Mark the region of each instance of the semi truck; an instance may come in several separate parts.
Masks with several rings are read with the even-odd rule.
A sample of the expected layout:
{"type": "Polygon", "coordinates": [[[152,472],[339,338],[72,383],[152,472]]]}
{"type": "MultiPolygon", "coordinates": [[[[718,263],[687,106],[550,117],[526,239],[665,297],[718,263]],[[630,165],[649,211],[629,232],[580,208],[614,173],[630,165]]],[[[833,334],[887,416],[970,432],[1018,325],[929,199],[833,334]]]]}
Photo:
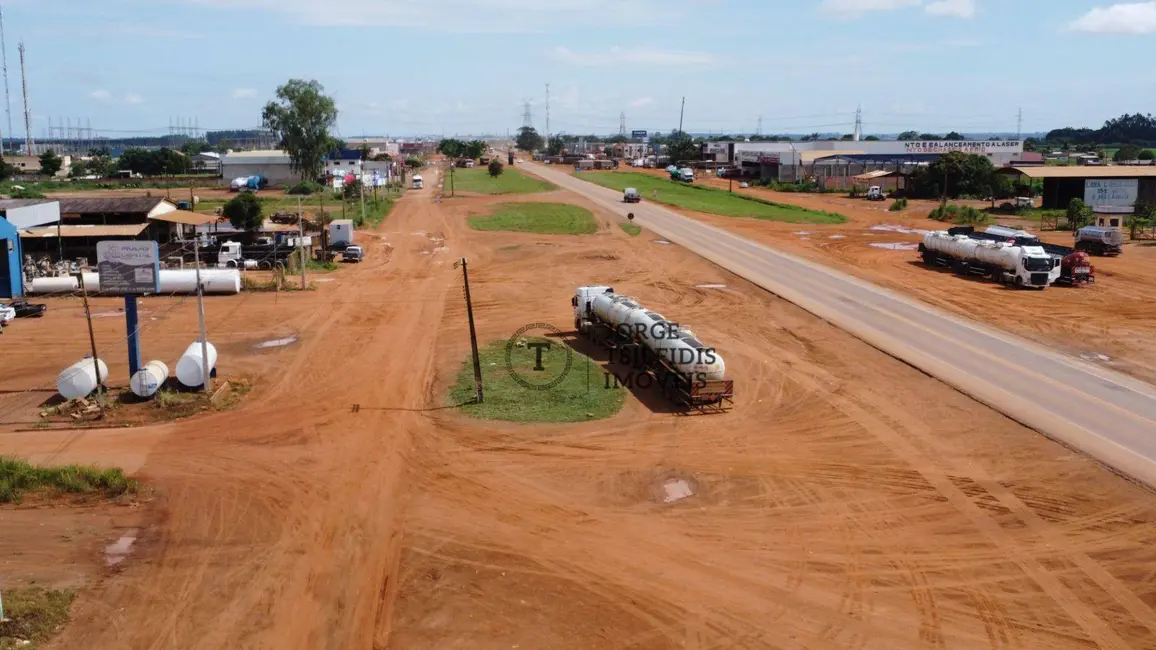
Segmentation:
{"type": "Polygon", "coordinates": [[[594,285],[578,287],[571,301],[574,312],[575,329],[580,335],[611,351],[615,360],[639,374],[634,375],[637,385],[649,384],[660,386],[666,396],[678,405],[702,411],[725,411],[733,402],[733,380],[727,378],[724,360],[716,351],[700,342],[691,331],[642,306],[636,299],[616,294],[611,286],[594,285]]]}
{"type": "Polygon", "coordinates": [[[1100,256],[1117,255],[1122,252],[1123,241],[1123,233],[1117,228],[1093,226],[1087,226],[1077,230],[1075,234],[1075,249],[1100,256]]]}
{"type": "Polygon", "coordinates": [[[1070,247],[1044,242],[1034,235],[1022,230],[999,225],[990,226],[983,232],[975,232],[974,227],[966,226],[952,228],[947,231],[951,235],[964,234],[974,239],[1010,243],[1017,246],[1041,247],[1052,259],[1053,268],[1052,273],[1053,283],[1074,286],[1094,283],[1095,279],[1094,268],[1086,252],[1070,247]]]}
{"type": "Polygon", "coordinates": [[[930,266],[947,266],[960,274],[985,276],[997,281],[1023,288],[1029,287],[1043,289],[1058,279],[1059,271],[1052,258],[1042,247],[1016,244],[1009,242],[974,238],[966,234],[952,234],[948,232],[933,232],[925,235],[918,249],[923,261],[930,266]]]}
{"type": "Polygon", "coordinates": [[[199,253],[201,260],[210,266],[221,268],[256,269],[271,269],[278,264],[287,265],[288,260],[298,250],[296,237],[280,243],[267,240],[252,244],[243,244],[230,240],[221,243],[219,247],[202,247],[199,253]]]}

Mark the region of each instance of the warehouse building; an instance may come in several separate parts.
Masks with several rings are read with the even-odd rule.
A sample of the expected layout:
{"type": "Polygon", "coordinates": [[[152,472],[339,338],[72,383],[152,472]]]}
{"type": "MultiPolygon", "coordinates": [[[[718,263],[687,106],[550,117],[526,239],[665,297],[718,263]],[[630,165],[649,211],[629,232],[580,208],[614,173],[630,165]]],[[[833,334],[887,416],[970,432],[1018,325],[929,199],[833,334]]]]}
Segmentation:
{"type": "Polygon", "coordinates": [[[176,205],[163,198],[145,197],[86,197],[59,199],[59,223],[53,225],[31,224],[21,226],[19,234],[24,252],[37,258],[46,256],[53,260],[58,260],[62,252],[64,259],[88,259],[90,263],[95,263],[95,247],[99,240],[152,240],[164,244],[180,237],[188,220],[183,216],[195,214],[187,211],[178,212],[176,205]]]}
{"type": "Polygon", "coordinates": [[[1010,167],[999,172],[1012,176],[1034,180],[1043,179],[1043,209],[1066,209],[1072,200],[1079,197],[1097,214],[1097,225],[1109,227],[1123,227],[1124,216],[1134,213],[1137,200],[1156,205],[1156,167],[1148,166],[1048,166],[1044,167],[1010,167]]]}
{"type": "Polygon", "coordinates": [[[23,295],[23,248],[20,236],[21,229],[55,223],[60,219],[59,203],[51,200],[31,200],[12,199],[0,201],[0,298],[13,298],[23,295]]]}
{"type": "Polygon", "coordinates": [[[291,184],[300,180],[300,176],[292,167],[292,163],[288,153],[280,150],[260,150],[256,151],[232,152],[221,157],[221,172],[223,178],[229,179],[262,175],[272,184],[291,184]]]}

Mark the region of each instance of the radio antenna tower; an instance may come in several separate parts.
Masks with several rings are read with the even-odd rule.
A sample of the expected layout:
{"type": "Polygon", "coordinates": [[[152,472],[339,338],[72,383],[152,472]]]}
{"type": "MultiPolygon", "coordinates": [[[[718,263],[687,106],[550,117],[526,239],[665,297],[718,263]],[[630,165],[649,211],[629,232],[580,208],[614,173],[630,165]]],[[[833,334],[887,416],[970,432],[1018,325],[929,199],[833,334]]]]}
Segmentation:
{"type": "Polygon", "coordinates": [[[26,134],[25,142],[27,151],[27,155],[31,156],[35,155],[35,147],[31,131],[31,117],[29,107],[26,69],[25,58],[25,47],[22,41],[18,45],[18,49],[21,67],[23,95],[24,103],[24,115],[26,134]]]}
{"type": "Polygon", "coordinates": [[[529,129],[533,128],[532,120],[531,103],[528,101],[524,101],[523,128],[529,129]]]}
{"type": "MultiPolygon", "coordinates": [[[[6,42],[4,37],[2,7],[0,7],[0,50],[2,50],[2,57],[5,97],[5,105],[7,120],[7,136],[11,141],[14,136],[11,113],[7,65],[6,56],[6,42]]],[[[4,151],[3,143],[3,139],[0,137],[0,152],[4,151]]]]}
{"type": "Polygon", "coordinates": [[[626,136],[626,117],[624,112],[620,112],[620,125],[619,136],[626,136]]]}

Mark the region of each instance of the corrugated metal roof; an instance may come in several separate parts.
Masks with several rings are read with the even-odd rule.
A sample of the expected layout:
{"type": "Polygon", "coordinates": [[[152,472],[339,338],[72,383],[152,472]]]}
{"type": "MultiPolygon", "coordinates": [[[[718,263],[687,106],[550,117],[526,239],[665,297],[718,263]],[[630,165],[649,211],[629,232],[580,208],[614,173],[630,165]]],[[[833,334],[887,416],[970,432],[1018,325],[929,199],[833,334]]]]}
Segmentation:
{"type": "Polygon", "coordinates": [[[287,152],[278,150],[260,150],[256,151],[247,151],[229,153],[221,158],[222,165],[237,164],[289,164],[291,160],[287,152]]]}
{"type": "Polygon", "coordinates": [[[895,174],[895,171],[883,170],[875,170],[868,172],[851,177],[856,180],[872,180],[891,176],[895,174]]]}
{"type": "Polygon", "coordinates": [[[1011,167],[999,169],[1000,173],[1008,174],[1019,173],[1034,179],[1041,178],[1143,178],[1156,177],[1156,167],[1152,166],[1055,166],[1011,167]]]}
{"type": "Polygon", "coordinates": [[[863,155],[865,152],[857,150],[835,150],[829,151],[813,150],[811,151],[803,151],[799,152],[801,160],[805,163],[811,163],[822,158],[849,155],[863,155]]]}
{"type": "MultiPolygon", "coordinates": [[[[147,214],[166,201],[163,197],[141,197],[97,197],[65,198],[59,199],[60,205],[60,213],[65,214],[95,214],[134,213],[147,214]]],[[[173,205],[173,210],[177,206],[173,205]]]]}
{"type": "MultiPolygon", "coordinates": [[[[140,224],[105,226],[71,225],[59,226],[60,236],[66,238],[91,237],[134,237],[139,235],[148,227],[148,223],[140,224]]],[[[19,235],[23,238],[34,238],[38,237],[49,238],[57,238],[58,228],[54,226],[49,226],[22,230],[19,235]]]]}
{"type": "Polygon", "coordinates": [[[193,212],[186,210],[178,210],[173,212],[169,212],[155,216],[149,217],[150,220],[187,225],[199,226],[214,223],[218,218],[214,215],[204,214],[193,212]]]}
{"type": "Polygon", "coordinates": [[[0,211],[16,208],[24,207],[55,202],[57,199],[0,199],[0,211]]]}

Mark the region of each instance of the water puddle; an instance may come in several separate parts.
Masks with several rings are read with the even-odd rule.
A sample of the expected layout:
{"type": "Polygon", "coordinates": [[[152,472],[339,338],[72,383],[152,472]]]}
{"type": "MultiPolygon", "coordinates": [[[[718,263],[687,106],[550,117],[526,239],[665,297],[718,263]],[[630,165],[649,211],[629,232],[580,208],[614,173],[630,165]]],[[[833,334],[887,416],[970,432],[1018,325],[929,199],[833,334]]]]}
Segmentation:
{"type": "Polygon", "coordinates": [[[701,284],[696,286],[696,288],[705,289],[724,289],[728,286],[724,284],[701,284]]]}
{"type": "Polygon", "coordinates": [[[106,546],[105,550],[106,562],[107,566],[114,566],[120,564],[129,554],[133,546],[137,540],[139,529],[130,529],[114,543],[106,546]]]}
{"type": "Polygon", "coordinates": [[[871,226],[869,229],[873,231],[894,232],[904,234],[910,234],[923,235],[930,234],[932,231],[920,229],[914,229],[899,225],[883,224],[871,226]]]}
{"type": "Polygon", "coordinates": [[[792,233],[796,235],[803,236],[809,235],[812,234],[808,231],[800,231],[792,233]]]}
{"type": "Polygon", "coordinates": [[[888,242],[872,242],[867,245],[876,248],[900,251],[911,251],[918,250],[918,244],[914,243],[888,242]]]}
{"type": "Polygon", "coordinates": [[[1099,353],[1083,353],[1078,356],[1086,360],[1092,361],[1107,362],[1112,360],[1109,356],[1099,353]]]}
{"type": "Polygon", "coordinates": [[[693,491],[687,481],[683,479],[672,479],[665,482],[663,486],[666,495],[664,499],[664,503],[674,503],[693,495],[693,491]]]}
{"type": "Polygon", "coordinates": [[[654,242],[655,243],[667,245],[671,244],[671,242],[667,240],[663,239],[655,239],[654,242]]]}
{"type": "Polygon", "coordinates": [[[834,240],[843,239],[846,237],[843,235],[830,235],[828,238],[834,240]]]}
{"type": "Polygon", "coordinates": [[[254,346],[256,349],[264,349],[288,346],[297,342],[298,338],[295,334],[289,337],[265,341],[254,346]]]}

